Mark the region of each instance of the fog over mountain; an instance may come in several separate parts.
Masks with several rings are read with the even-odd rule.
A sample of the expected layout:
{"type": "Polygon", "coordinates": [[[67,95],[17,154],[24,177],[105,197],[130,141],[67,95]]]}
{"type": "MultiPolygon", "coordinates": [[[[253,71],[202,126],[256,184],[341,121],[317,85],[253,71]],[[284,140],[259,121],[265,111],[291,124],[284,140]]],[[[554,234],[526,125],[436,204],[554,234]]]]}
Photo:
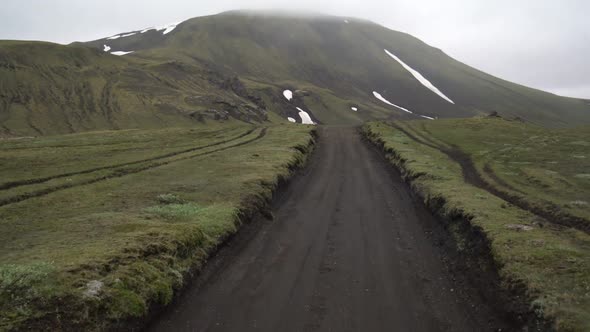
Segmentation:
{"type": "Polygon", "coordinates": [[[91,40],[123,31],[128,31],[234,9],[267,9],[289,11],[312,11],[327,14],[358,17],[369,19],[392,29],[407,32],[444,51],[450,55],[468,64],[508,80],[567,96],[590,98],[590,67],[587,60],[590,56],[590,22],[585,16],[590,10],[590,3],[582,0],[550,1],[525,0],[516,2],[503,0],[493,2],[452,0],[443,2],[433,0],[407,1],[385,0],[369,0],[361,2],[353,0],[328,1],[240,0],[197,1],[185,0],[157,1],[141,1],[137,0],[121,1],[110,0],[86,2],[70,0],[57,0],[49,2],[41,0],[8,0],[3,3],[3,9],[0,13],[0,39],[46,40],[61,43],[91,40]]]}

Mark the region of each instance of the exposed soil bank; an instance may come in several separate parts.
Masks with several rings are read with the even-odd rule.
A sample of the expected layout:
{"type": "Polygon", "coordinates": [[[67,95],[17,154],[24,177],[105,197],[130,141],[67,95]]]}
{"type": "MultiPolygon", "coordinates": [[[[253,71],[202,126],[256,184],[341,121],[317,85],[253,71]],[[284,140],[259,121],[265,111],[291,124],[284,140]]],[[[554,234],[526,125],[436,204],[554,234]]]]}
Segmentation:
{"type": "Polygon", "coordinates": [[[454,257],[445,250],[444,230],[423,204],[417,203],[400,176],[378,152],[365,143],[355,128],[320,127],[320,142],[307,167],[275,200],[273,207],[274,218],[260,218],[243,229],[207,266],[204,271],[169,310],[155,320],[148,330],[157,331],[456,331],[514,330],[513,325],[498,314],[460,274],[455,275],[450,272],[454,257]]]}
{"type": "MultiPolygon", "coordinates": [[[[386,147],[380,137],[367,129],[362,132],[366,139],[380,149],[383,153],[399,171],[416,199],[424,203],[428,209],[441,221],[446,233],[452,236],[445,236],[445,246],[448,253],[454,256],[452,270],[456,273],[460,273],[473,288],[479,289],[479,293],[485,302],[494,307],[496,311],[506,322],[510,322],[511,330],[536,331],[553,331],[554,323],[541,318],[531,310],[531,300],[526,295],[526,290],[524,284],[508,280],[502,280],[499,275],[500,265],[495,261],[491,252],[491,244],[484,230],[472,224],[470,216],[457,209],[451,209],[446,206],[447,202],[444,197],[427,195],[424,190],[418,190],[413,184],[416,179],[427,174],[415,172],[405,166],[405,162],[396,150],[386,147]]],[[[474,164],[461,163],[463,174],[466,184],[478,187],[473,178],[476,174],[474,164]]],[[[441,151],[445,153],[444,148],[433,143],[421,140],[401,128],[395,127],[401,130],[409,137],[420,143],[441,151]]],[[[459,163],[459,159],[451,158],[459,163]]]]}

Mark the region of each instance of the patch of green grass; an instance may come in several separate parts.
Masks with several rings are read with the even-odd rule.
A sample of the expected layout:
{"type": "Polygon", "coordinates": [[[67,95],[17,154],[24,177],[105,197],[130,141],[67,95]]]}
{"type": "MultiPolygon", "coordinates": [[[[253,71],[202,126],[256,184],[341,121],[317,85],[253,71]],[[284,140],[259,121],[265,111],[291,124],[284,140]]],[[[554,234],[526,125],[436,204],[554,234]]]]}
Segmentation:
{"type": "Polygon", "coordinates": [[[48,263],[34,263],[27,265],[22,265],[8,264],[0,266],[0,300],[7,300],[12,302],[17,305],[24,300],[33,298],[38,294],[36,287],[44,281],[54,270],[53,265],[48,263]]]}
{"type": "Polygon", "coordinates": [[[34,303],[38,301],[42,301],[45,296],[59,289],[57,284],[54,265],[46,262],[32,262],[29,264],[4,264],[0,265],[0,326],[7,330],[15,328],[22,322],[34,317],[38,314],[34,308],[34,303]]]}
{"type": "MultiPolygon", "coordinates": [[[[40,322],[48,328],[68,328],[80,330],[106,329],[117,321],[144,316],[152,304],[168,304],[174,292],[184,284],[185,278],[202,266],[212,251],[239,228],[243,218],[267,204],[280,180],[289,177],[295,167],[301,166],[311,148],[313,127],[297,125],[269,126],[264,137],[256,139],[262,132],[260,128],[237,140],[166,159],[166,164],[149,162],[113,170],[119,176],[103,178],[101,171],[71,177],[70,187],[0,207],[0,266],[12,266],[15,271],[27,271],[38,262],[51,262],[51,278],[42,279],[38,300],[27,302],[25,311],[2,299],[0,329],[29,327],[40,322]],[[88,179],[97,181],[81,186],[88,179]],[[92,286],[102,285],[91,293],[92,286]]],[[[82,134],[84,145],[70,135],[39,138],[25,142],[0,142],[0,151],[11,151],[18,146],[22,164],[14,162],[0,170],[1,179],[27,178],[20,168],[29,167],[32,174],[59,174],[58,164],[70,165],[65,171],[83,170],[91,166],[83,161],[76,168],[76,161],[102,155],[104,165],[134,160],[144,152],[154,155],[225,140],[245,131],[245,126],[226,125],[194,132],[189,129],[167,129],[162,132],[131,131],[82,134]],[[50,171],[44,168],[42,153],[34,146],[54,146],[79,152],[75,155],[58,153],[52,158],[50,171]],[[149,138],[150,145],[132,141],[139,132],[149,138]],[[117,151],[121,145],[126,146],[126,153],[117,151]],[[175,133],[175,138],[168,138],[167,133],[175,133]],[[110,144],[101,144],[107,136],[110,144]],[[40,161],[29,164],[30,159],[40,161]]],[[[0,191],[6,197],[39,189],[50,189],[63,184],[66,178],[39,184],[29,185],[0,191]]]]}
{"type": "MultiPolygon", "coordinates": [[[[400,131],[384,123],[371,123],[364,126],[364,130],[373,141],[384,144],[389,160],[399,168],[410,183],[413,190],[433,209],[450,223],[448,228],[454,237],[458,250],[469,254],[470,246],[464,245],[473,239],[467,238],[464,232],[459,231],[458,219],[466,220],[472,228],[482,230],[489,244],[494,265],[498,267],[503,287],[507,290],[524,285],[530,308],[545,318],[554,320],[558,331],[587,331],[590,327],[590,244],[590,236],[583,232],[568,228],[540,227],[537,216],[512,205],[482,189],[466,184],[459,165],[442,152],[415,141],[400,131]]],[[[496,132],[496,136],[479,137],[479,145],[473,136],[464,138],[472,148],[471,152],[487,149],[486,144],[500,145],[510,142],[507,136],[496,132]]],[[[446,121],[427,121],[428,128],[449,126],[455,129],[447,131],[454,136],[453,144],[461,142],[460,133],[468,120],[446,121]]],[[[486,122],[477,120],[479,131],[486,131],[486,122]]],[[[502,129],[498,123],[492,122],[496,129],[502,129]]]]}
{"type": "Polygon", "coordinates": [[[197,205],[193,203],[189,203],[185,204],[171,204],[160,206],[155,206],[145,209],[145,212],[149,213],[165,219],[173,219],[190,218],[196,216],[202,208],[197,205]]]}

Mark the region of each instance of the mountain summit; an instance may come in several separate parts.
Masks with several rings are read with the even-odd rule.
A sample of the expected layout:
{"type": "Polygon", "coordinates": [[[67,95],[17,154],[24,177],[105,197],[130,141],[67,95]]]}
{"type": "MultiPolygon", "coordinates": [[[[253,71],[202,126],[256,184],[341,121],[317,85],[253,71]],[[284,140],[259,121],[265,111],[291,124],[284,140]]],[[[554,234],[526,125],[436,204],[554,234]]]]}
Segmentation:
{"type": "Polygon", "coordinates": [[[331,124],[355,124],[372,119],[401,118],[431,119],[451,117],[468,117],[496,112],[505,117],[514,117],[540,125],[561,127],[590,122],[590,105],[579,99],[561,97],[496,78],[455,60],[444,53],[407,34],[391,30],[366,20],[318,15],[277,14],[271,12],[233,11],[217,15],[195,18],[182,22],[125,32],[94,41],[66,46],[28,42],[0,42],[0,73],[9,79],[0,88],[0,131],[7,135],[63,133],[94,129],[153,127],[190,124],[194,121],[211,121],[233,119],[249,122],[272,121],[289,121],[331,124]]]}

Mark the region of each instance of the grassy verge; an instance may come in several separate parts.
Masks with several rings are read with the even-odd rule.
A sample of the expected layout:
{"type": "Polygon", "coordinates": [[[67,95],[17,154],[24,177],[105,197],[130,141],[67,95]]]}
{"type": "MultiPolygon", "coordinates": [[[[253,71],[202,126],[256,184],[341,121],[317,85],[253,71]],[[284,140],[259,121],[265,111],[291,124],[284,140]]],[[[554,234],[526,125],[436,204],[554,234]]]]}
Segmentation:
{"type": "Polygon", "coordinates": [[[294,170],[303,165],[314,143],[311,126],[283,125],[260,128],[232,124],[208,129],[168,129],[160,131],[136,131],[93,133],[39,138],[27,141],[8,141],[0,143],[1,154],[19,153],[22,163],[14,162],[2,167],[2,182],[60,175],[58,165],[66,165],[61,172],[74,173],[96,168],[100,170],[2,190],[1,195],[12,197],[28,192],[49,189],[47,193],[0,207],[0,330],[103,330],[126,326],[131,321],[143,318],[152,306],[166,305],[189,276],[199,270],[211,253],[255,214],[265,208],[280,182],[290,177],[294,170]],[[144,160],[161,156],[165,159],[144,160]],[[48,147],[40,152],[39,145],[48,147]],[[58,190],[65,183],[72,184],[58,190]]]}
{"type": "Polygon", "coordinates": [[[401,124],[404,129],[415,133],[420,137],[443,147],[450,147],[465,153],[473,162],[478,172],[484,180],[496,189],[524,202],[533,209],[556,219],[576,219],[580,229],[590,226],[590,204],[587,200],[590,195],[590,165],[589,142],[590,126],[556,130],[552,130],[516,121],[508,121],[498,118],[486,118],[484,119],[471,119],[432,121],[425,123],[415,121],[401,124]],[[588,226],[583,225],[585,219],[588,226]]]}
{"type": "MultiPolygon", "coordinates": [[[[502,124],[493,119],[475,119],[413,122],[409,131],[403,131],[384,123],[369,123],[363,127],[364,133],[370,140],[383,148],[389,160],[399,168],[413,190],[445,223],[457,251],[467,258],[468,266],[480,280],[482,291],[492,300],[496,300],[522,324],[530,328],[555,329],[562,331],[588,331],[590,327],[590,236],[584,232],[546,222],[533,213],[522,209],[481,188],[466,183],[461,166],[443,151],[443,146],[456,146],[462,142],[461,131],[473,120],[480,132],[485,133],[489,125],[498,130],[502,124]],[[442,135],[429,135],[431,126],[449,126],[448,132],[453,133],[454,141],[442,135]],[[427,138],[420,141],[410,138],[415,132],[427,138]]],[[[486,142],[504,140],[507,136],[478,136],[463,137],[473,149],[461,150],[477,160],[475,151],[481,151],[486,142]]],[[[532,151],[527,155],[513,154],[516,159],[535,155],[532,151]]],[[[511,132],[511,128],[505,127],[506,132],[511,132]]],[[[408,125],[397,123],[397,127],[408,125]]]]}

